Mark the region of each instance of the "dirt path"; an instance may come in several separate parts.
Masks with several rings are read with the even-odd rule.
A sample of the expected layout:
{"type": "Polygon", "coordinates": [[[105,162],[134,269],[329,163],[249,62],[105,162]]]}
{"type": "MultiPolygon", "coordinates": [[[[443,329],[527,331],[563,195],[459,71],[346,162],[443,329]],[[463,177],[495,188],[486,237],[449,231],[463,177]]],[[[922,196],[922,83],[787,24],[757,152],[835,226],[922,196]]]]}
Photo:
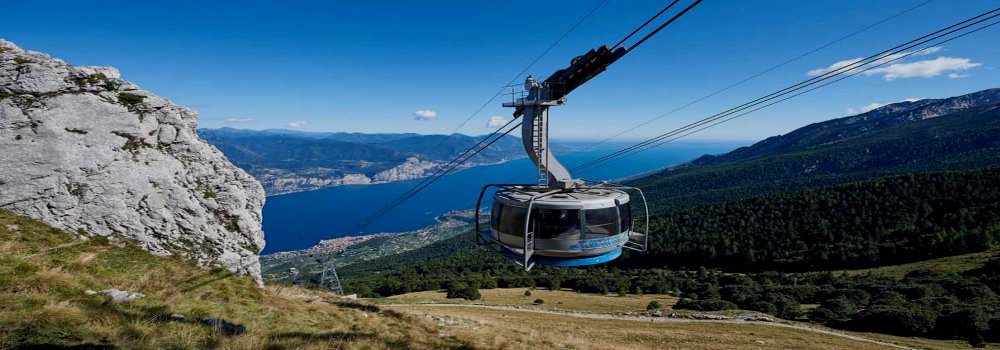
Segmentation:
{"type": "Polygon", "coordinates": [[[721,320],[680,318],[670,317],[631,316],[621,315],[577,312],[519,308],[515,307],[465,304],[387,304],[379,306],[386,307],[445,307],[478,308],[504,311],[534,313],[593,319],[634,321],[639,322],[689,322],[693,323],[702,322],[752,324],[795,329],[834,336],[857,341],[870,343],[883,346],[901,349],[916,349],[905,346],[840,332],[834,330],[815,327],[803,324],[775,322],[749,321],[734,319],[721,320]]]}

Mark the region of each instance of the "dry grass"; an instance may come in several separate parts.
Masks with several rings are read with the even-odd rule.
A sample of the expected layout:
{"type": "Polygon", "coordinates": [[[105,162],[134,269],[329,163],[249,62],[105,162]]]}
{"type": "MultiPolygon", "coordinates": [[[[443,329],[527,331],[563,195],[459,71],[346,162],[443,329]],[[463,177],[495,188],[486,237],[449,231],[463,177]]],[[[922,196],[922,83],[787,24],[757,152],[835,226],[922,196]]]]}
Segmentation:
{"type": "Polygon", "coordinates": [[[157,257],[131,246],[117,247],[99,238],[81,242],[70,235],[0,209],[0,349],[43,344],[47,346],[108,345],[124,348],[330,349],[355,348],[387,349],[408,348],[466,348],[466,344],[452,337],[440,337],[433,323],[376,307],[357,304],[332,304],[323,300],[334,297],[325,293],[292,288],[258,288],[251,280],[220,269],[207,271],[177,257],[157,257]],[[191,318],[217,317],[246,326],[247,334],[231,336],[199,323],[182,323],[168,320],[175,312],[191,318]],[[146,294],[145,298],[123,303],[113,303],[103,294],[87,295],[84,290],[101,290],[113,288],[146,294]]]}
{"type": "MultiPolygon", "coordinates": [[[[661,301],[667,310],[677,299],[661,295],[628,296],[622,297],[561,291],[533,290],[531,297],[525,297],[523,288],[508,289],[480,290],[484,299],[474,302],[445,299],[444,292],[416,292],[377,301],[387,308],[435,321],[443,327],[443,332],[472,342],[477,347],[503,349],[804,349],[862,349],[891,348],[879,342],[917,349],[969,349],[968,342],[901,337],[881,334],[853,332],[829,329],[821,326],[796,323],[763,323],[732,321],[706,321],[659,318],[655,322],[612,315],[616,313],[643,310],[651,297],[661,301]],[[493,309],[478,306],[517,306],[530,305],[535,298],[543,298],[547,303],[528,309],[493,309]],[[564,311],[573,312],[577,315],[534,312],[533,309],[564,311]],[[423,305],[427,303],[460,305],[423,305]],[[563,300],[562,305],[550,301],[563,300]],[[849,338],[856,337],[872,341],[849,338]]],[[[1000,349],[999,344],[990,344],[989,349],[1000,349]]],[[[688,312],[670,311],[683,314],[688,312]]]]}
{"type": "Polygon", "coordinates": [[[992,259],[1000,258],[1000,246],[995,246],[991,249],[984,252],[974,253],[945,257],[912,263],[868,269],[849,270],[835,271],[836,274],[845,273],[849,275],[859,275],[869,273],[880,275],[892,276],[901,279],[907,274],[912,271],[925,270],[947,273],[948,272],[962,272],[979,268],[992,259]]]}
{"type": "MultiPolygon", "coordinates": [[[[648,304],[654,300],[659,301],[663,309],[669,309],[677,302],[677,298],[669,295],[634,295],[630,294],[625,296],[578,293],[566,290],[554,291],[539,289],[533,289],[530,296],[524,296],[526,288],[499,288],[495,289],[480,289],[482,299],[473,303],[501,306],[534,306],[540,308],[552,310],[595,313],[617,313],[639,311],[645,311],[648,304]],[[535,299],[542,299],[545,303],[538,305],[534,305],[535,299]]],[[[451,299],[446,299],[445,291],[426,291],[398,295],[379,302],[388,304],[395,303],[423,303],[430,302],[461,303],[462,301],[451,299]]]]}
{"type": "Polygon", "coordinates": [[[847,349],[881,349],[887,346],[798,329],[751,323],[681,321],[661,322],[651,322],[570,317],[565,315],[545,314],[511,310],[500,310],[460,307],[409,305],[395,307],[399,310],[419,316],[428,315],[436,319],[440,317],[454,324],[444,331],[466,339],[475,339],[477,347],[497,349],[847,349]]]}

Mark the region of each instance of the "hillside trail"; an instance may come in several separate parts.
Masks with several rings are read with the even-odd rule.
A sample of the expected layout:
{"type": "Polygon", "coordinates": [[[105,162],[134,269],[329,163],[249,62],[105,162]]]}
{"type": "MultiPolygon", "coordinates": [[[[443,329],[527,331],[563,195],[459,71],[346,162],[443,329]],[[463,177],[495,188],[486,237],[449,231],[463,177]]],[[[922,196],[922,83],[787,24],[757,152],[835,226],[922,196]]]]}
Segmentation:
{"type": "Polygon", "coordinates": [[[400,304],[382,305],[386,307],[453,307],[476,308],[505,311],[557,315],[591,319],[632,321],[639,322],[673,322],[706,323],[755,324],[768,326],[788,328],[834,336],[856,341],[864,342],[892,348],[914,350],[915,348],[840,332],[834,330],[819,328],[803,324],[772,322],[737,320],[690,319],[684,318],[664,317],[635,316],[565,311],[520,308],[505,306],[462,304],[427,303],[429,304],[400,304]]]}

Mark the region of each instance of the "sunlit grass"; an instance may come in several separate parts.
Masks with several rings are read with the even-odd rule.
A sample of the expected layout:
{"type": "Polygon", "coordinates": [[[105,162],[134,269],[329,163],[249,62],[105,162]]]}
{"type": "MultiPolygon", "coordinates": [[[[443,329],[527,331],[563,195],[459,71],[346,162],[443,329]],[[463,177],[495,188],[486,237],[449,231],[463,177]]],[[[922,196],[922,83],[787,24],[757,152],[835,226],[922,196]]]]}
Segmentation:
{"type": "Polygon", "coordinates": [[[34,345],[59,346],[90,345],[111,345],[123,348],[335,349],[340,348],[394,349],[399,348],[462,348],[465,344],[451,337],[441,337],[432,323],[374,307],[351,304],[332,304],[326,301],[337,298],[327,293],[294,288],[271,287],[258,288],[252,280],[221,269],[203,270],[190,261],[175,257],[157,257],[129,244],[114,245],[102,238],[78,240],[75,235],[52,229],[40,223],[0,210],[0,348],[34,345]],[[172,314],[181,314],[190,318],[215,317],[246,326],[247,334],[227,335],[213,328],[197,323],[183,323],[169,320],[172,314]],[[146,294],[145,298],[123,303],[113,303],[103,294],[87,295],[84,290],[102,290],[113,288],[146,294]]]}
{"type": "MultiPolygon", "coordinates": [[[[659,301],[663,309],[669,309],[677,302],[677,298],[669,295],[657,295],[653,294],[620,296],[612,294],[605,295],[585,293],[578,293],[570,291],[552,291],[545,289],[510,288],[498,288],[496,289],[479,289],[482,300],[471,302],[501,306],[529,306],[551,310],[602,313],[615,313],[645,311],[648,304],[652,301],[659,301]],[[533,302],[539,298],[545,302],[537,305],[533,302]],[[529,295],[525,295],[525,291],[530,291],[529,295]]],[[[376,302],[387,303],[414,303],[429,302],[462,303],[463,301],[455,299],[446,299],[445,291],[425,291],[404,294],[391,297],[384,300],[371,299],[376,302]]]]}
{"type": "Polygon", "coordinates": [[[868,269],[846,270],[834,272],[837,274],[845,273],[849,275],[858,275],[870,273],[880,275],[892,276],[901,279],[907,274],[913,271],[925,270],[944,273],[953,272],[962,272],[979,268],[989,261],[1000,256],[1000,246],[995,246],[991,249],[984,252],[966,254],[939,258],[912,263],[881,267],[868,269]]]}

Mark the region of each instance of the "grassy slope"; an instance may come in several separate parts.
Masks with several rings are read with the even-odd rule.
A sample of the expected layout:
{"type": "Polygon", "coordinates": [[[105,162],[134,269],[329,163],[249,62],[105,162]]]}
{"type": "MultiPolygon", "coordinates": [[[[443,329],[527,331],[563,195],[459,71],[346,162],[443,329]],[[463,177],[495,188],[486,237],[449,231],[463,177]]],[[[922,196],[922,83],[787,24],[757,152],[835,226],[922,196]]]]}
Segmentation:
{"type": "MultiPolygon", "coordinates": [[[[645,311],[649,302],[654,300],[659,301],[664,308],[670,308],[676,303],[678,298],[667,295],[636,295],[630,294],[625,296],[592,294],[567,291],[553,291],[542,289],[533,289],[530,296],[523,295],[528,288],[497,288],[480,290],[482,298],[477,303],[500,306],[537,306],[548,310],[599,313],[615,313],[639,311],[645,311]],[[535,299],[541,299],[545,302],[540,305],[534,305],[535,299]]],[[[373,299],[382,304],[403,303],[451,303],[460,302],[455,299],[446,299],[446,291],[426,291],[398,295],[385,299],[373,299]]]]}
{"type": "Polygon", "coordinates": [[[857,275],[869,273],[880,275],[892,276],[901,279],[907,274],[914,271],[925,270],[937,272],[954,272],[958,273],[983,267],[984,264],[993,259],[1000,258],[1000,246],[995,246],[989,251],[937,258],[918,262],[867,269],[845,270],[836,271],[837,274],[845,273],[851,275],[857,275]]]}
{"type": "Polygon", "coordinates": [[[396,313],[358,304],[335,305],[318,300],[308,301],[302,295],[324,298],[332,296],[295,288],[257,288],[252,280],[219,269],[208,271],[197,268],[193,263],[174,257],[157,257],[132,246],[116,247],[99,238],[83,241],[34,221],[0,210],[0,349],[45,343],[47,347],[82,345],[109,345],[125,348],[272,348],[276,349],[381,348],[456,348],[465,346],[453,338],[439,337],[432,324],[396,313]],[[175,312],[191,317],[218,317],[247,326],[247,333],[239,336],[227,336],[207,326],[166,321],[175,312]],[[84,290],[101,290],[114,288],[146,294],[145,298],[123,303],[112,303],[105,295],[85,295],[84,290]]]}
{"type": "MultiPolygon", "coordinates": [[[[780,349],[881,349],[888,346],[848,337],[856,337],[920,349],[964,349],[969,347],[964,341],[935,340],[833,330],[823,327],[797,323],[762,323],[731,321],[702,321],[661,318],[654,322],[611,317],[603,318],[602,314],[619,313],[644,310],[649,300],[660,300],[668,310],[675,300],[671,297],[660,295],[630,295],[623,297],[562,291],[533,290],[531,297],[524,297],[524,288],[479,290],[484,299],[474,302],[443,299],[443,292],[417,292],[379,300],[386,307],[420,317],[433,319],[444,326],[442,331],[467,339],[474,339],[476,347],[516,349],[780,349]],[[526,309],[489,309],[476,306],[525,306],[538,298],[545,299],[544,304],[526,309]],[[532,311],[535,310],[573,311],[580,317],[532,311]],[[466,305],[427,305],[426,303],[466,305]]],[[[688,311],[678,310],[669,312],[692,313],[688,311]]]]}

